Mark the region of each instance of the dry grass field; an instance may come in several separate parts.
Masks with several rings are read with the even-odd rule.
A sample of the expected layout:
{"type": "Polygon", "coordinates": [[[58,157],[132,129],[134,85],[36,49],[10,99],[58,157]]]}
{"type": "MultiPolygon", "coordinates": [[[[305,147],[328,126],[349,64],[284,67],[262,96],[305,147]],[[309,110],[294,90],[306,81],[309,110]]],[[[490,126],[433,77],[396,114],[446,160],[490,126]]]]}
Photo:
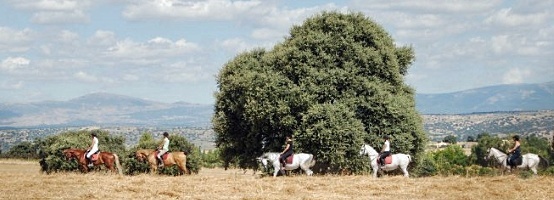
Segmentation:
{"type": "Polygon", "coordinates": [[[307,177],[303,176],[281,177],[274,178],[255,175],[250,171],[245,174],[240,170],[204,169],[197,175],[173,177],[157,175],[121,176],[97,172],[88,174],[74,173],[61,173],[50,175],[40,174],[37,161],[7,160],[0,160],[0,199],[282,199],[419,199],[554,199],[554,193],[551,188],[554,184],[554,177],[546,177],[540,176],[527,179],[522,179],[514,175],[494,177],[477,177],[473,178],[457,177],[405,178],[399,176],[388,176],[378,179],[374,179],[368,176],[321,176],[307,177]]]}

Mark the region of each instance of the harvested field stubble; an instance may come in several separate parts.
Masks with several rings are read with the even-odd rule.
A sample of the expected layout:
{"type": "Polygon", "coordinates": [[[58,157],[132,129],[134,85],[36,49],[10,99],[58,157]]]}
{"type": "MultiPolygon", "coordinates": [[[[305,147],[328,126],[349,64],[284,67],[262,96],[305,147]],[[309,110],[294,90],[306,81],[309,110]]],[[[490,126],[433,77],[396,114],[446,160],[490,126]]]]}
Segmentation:
{"type": "Polygon", "coordinates": [[[554,199],[554,192],[549,191],[554,183],[554,177],[540,176],[527,179],[522,179],[514,175],[491,177],[478,177],[468,178],[455,176],[445,177],[411,178],[407,179],[400,176],[390,176],[374,179],[369,176],[319,176],[309,177],[303,176],[281,177],[260,177],[259,173],[253,176],[252,171],[245,173],[240,170],[203,169],[196,175],[174,177],[158,175],[121,176],[100,172],[86,174],[76,173],[59,173],[50,175],[40,174],[37,161],[0,160],[0,199],[382,199],[386,198],[401,199],[554,199]]]}

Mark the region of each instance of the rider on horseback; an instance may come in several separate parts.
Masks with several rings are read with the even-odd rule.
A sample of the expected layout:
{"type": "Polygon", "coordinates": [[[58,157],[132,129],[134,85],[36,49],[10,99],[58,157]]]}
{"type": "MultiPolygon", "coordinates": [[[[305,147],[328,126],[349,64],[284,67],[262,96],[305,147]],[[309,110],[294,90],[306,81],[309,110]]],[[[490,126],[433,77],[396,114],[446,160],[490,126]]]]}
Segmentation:
{"type": "Polygon", "coordinates": [[[91,144],[87,150],[87,152],[86,156],[87,162],[89,167],[93,167],[93,163],[91,159],[91,156],[98,151],[98,141],[96,133],[92,132],[94,133],[91,133],[92,140],[91,144]]]}
{"type": "Polygon", "coordinates": [[[509,150],[508,149],[508,153],[512,153],[511,154],[508,159],[508,164],[511,168],[512,167],[516,166],[516,162],[515,164],[516,159],[520,158],[521,156],[520,143],[519,139],[520,140],[518,135],[514,135],[513,137],[514,143],[515,141],[514,147],[509,150]]]}
{"type": "Polygon", "coordinates": [[[293,155],[293,145],[292,136],[288,135],[286,137],[286,145],[285,149],[281,153],[279,159],[279,160],[281,164],[281,170],[284,170],[285,164],[285,162],[286,158],[293,155]]]}
{"type": "Polygon", "coordinates": [[[168,152],[169,148],[169,138],[168,140],[169,134],[166,132],[163,133],[164,138],[163,140],[158,147],[159,153],[158,151],[157,157],[159,161],[159,166],[162,167],[163,167],[163,160],[161,156],[168,152]]]}
{"type": "Polygon", "coordinates": [[[379,159],[381,166],[383,166],[385,165],[385,161],[384,160],[387,156],[391,155],[390,148],[390,144],[389,137],[388,135],[384,135],[383,138],[385,141],[382,147],[381,153],[380,154],[379,159]]]}

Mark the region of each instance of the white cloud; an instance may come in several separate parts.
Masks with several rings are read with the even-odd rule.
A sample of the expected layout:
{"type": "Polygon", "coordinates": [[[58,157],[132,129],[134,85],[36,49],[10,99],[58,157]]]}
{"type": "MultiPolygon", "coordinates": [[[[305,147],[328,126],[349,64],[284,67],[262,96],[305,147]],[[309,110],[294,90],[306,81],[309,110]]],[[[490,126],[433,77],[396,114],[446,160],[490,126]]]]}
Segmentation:
{"type": "Polygon", "coordinates": [[[0,26],[0,53],[5,52],[24,52],[30,49],[31,47],[34,33],[31,29],[27,28],[20,30],[15,29],[8,27],[4,27],[0,26]]]}
{"type": "Polygon", "coordinates": [[[87,72],[79,71],[73,75],[75,79],[85,82],[94,82],[98,81],[98,78],[92,75],[85,73],[87,72]]]}
{"type": "Polygon", "coordinates": [[[85,12],[94,4],[98,4],[104,1],[100,0],[95,1],[91,0],[7,0],[7,2],[17,9],[31,12],[33,16],[30,20],[34,23],[41,24],[57,24],[80,23],[88,22],[89,20],[88,14],[85,12]]]}
{"type": "Polygon", "coordinates": [[[123,40],[118,42],[113,46],[109,47],[107,51],[103,53],[108,57],[120,58],[129,59],[139,59],[150,58],[154,59],[168,57],[173,57],[187,53],[189,53],[200,50],[199,46],[197,44],[189,42],[183,39],[180,39],[174,42],[166,38],[157,37],[143,43],[136,42],[132,40],[128,39],[123,40]]]}
{"type": "Polygon", "coordinates": [[[512,48],[512,44],[509,39],[508,41],[509,36],[507,35],[501,35],[497,36],[493,36],[491,39],[491,46],[494,52],[498,54],[505,53],[506,51],[510,51],[513,47],[512,48]]]}
{"type": "Polygon", "coordinates": [[[249,44],[244,40],[240,38],[230,38],[232,39],[228,39],[221,42],[220,45],[222,47],[226,50],[231,53],[243,52],[255,47],[255,46],[249,44]]]}
{"type": "Polygon", "coordinates": [[[101,30],[97,30],[94,34],[94,35],[90,37],[87,41],[88,46],[89,45],[96,46],[108,46],[113,45],[115,44],[117,39],[115,33],[111,31],[101,30]]]}
{"type": "Polygon", "coordinates": [[[546,11],[537,13],[521,14],[513,12],[511,8],[506,8],[498,11],[493,15],[490,16],[483,21],[487,24],[496,24],[504,26],[517,27],[535,25],[542,24],[548,19],[550,14],[546,11]]]}
{"type": "Polygon", "coordinates": [[[16,82],[8,81],[3,81],[1,85],[0,83],[0,88],[2,89],[11,90],[15,90],[20,89],[24,87],[24,82],[22,81],[14,81],[16,82]]]}
{"type": "Polygon", "coordinates": [[[17,8],[27,10],[41,10],[62,11],[70,11],[81,8],[86,7],[90,5],[91,1],[85,0],[7,0],[11,3],[17,8]]]}
{"type": "Polygon", "coordinates": [[[491,0],[487,1],[475,0],[470,1],[460,0],[447,1],[427,0],[420,0],[416,1],[410,0],[401,0],[389,1],[385,2],[378,0],[355,0],[351,3],[353,8],[366,8],[380,10],[398,10],[409,11],[413,13],[426,13],[430,12],[441,13],[477,13],[481,12],[486,11],[503,2],[501,0],[491,0]]]}
{"type": "Polygon", "coordinates": [[[0,69],[2,69],[2,71],[12,72],[16,72],[25,68],[30,65],[30,60],[26,58],[20,57],[8,57],[1,62],[0,69]]]}
{"type": "Polygon", "coordinates": [[[241,1],[219,0],[193,1],[177,0],[136,0],[124,10],[123,15],[125,17],[132,20],[160,18],[165,19],[178,18],[182,19],[223,20],[231,20],[240,15],[256,9],[256,7],[261,6],[262,2],[260,1],[241,1]]]}
{"type": "Polygon", "coordinates": [[[526,69],[513,68],[504,73],[503,78],[503,80],[502,78],[504,84],[514,84],[528,82],[527,78],[531,76],[532,74],[530,70],[526,69]]]}
{"type": "Polygon", "coordinates": [[[79,10],[75,10],[73,11],[68,11],[70,12],[62,11],[43,11],[35,13],[32,18],[31,21],[38,24],[62,24],[81,23],[85,23],[90,21],[89,16],[83,12],[85,11],[79,10]]]}

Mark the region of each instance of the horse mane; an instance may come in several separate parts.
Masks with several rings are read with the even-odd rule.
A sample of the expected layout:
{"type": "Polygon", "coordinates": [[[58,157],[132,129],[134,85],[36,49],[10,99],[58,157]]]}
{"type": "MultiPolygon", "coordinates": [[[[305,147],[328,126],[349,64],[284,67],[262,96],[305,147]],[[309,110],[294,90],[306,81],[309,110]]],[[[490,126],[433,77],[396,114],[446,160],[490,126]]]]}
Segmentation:
{"type": "Polygon", "coordinates": [[[378,153],[372,146],[368,144],[364,144],[364,147],[367,147],[372,151],[376,153],[378,153]]]}
{"type": "Polygon", "coordinates": [[[507,155],[508,153],[505,152],[499,149],[492,147],[490,148],[493,149],[499,152],[507,155]]]}

